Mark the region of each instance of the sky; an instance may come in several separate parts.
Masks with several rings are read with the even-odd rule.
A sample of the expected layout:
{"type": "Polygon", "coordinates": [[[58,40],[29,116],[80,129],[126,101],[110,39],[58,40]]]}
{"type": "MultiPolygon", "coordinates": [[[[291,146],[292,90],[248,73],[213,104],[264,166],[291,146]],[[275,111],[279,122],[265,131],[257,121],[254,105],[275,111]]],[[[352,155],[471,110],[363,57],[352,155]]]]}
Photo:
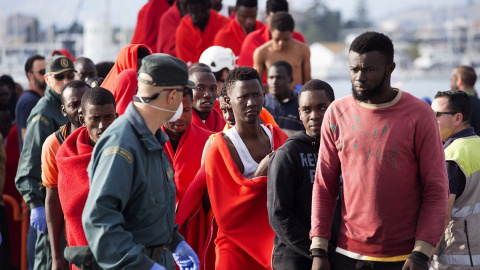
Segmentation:
{"type": "MultiPolygon", "coordinates": [[[[140,9],[147,1],[145,0],[37,0],[0,0],[0,21],[4,21],[9,16],[16,13],[21,13],[27,15],[36,15],[39,19],[42,28],[55,24],[61,28],[65,28],[73,23],[75,12],[79,6],[78,19],[81,23],[87,20],[102,20],[105,16],[105,11],[109,5],[109,15],[111,24],[115,26],[133,28],[135,24],[137,14],[140,9]]],[[[415,7],[423,7],[427,6],[432,7],[455,5],[476,0],[403,0],[399,1],[377,0],[365,0],[368,6],[368,11],[371,19],[375,20],[381,18],[385,18],[389,14],[396,11],[405,10],[415,7]]],[[[347,20],[353,18],[357,7],[358,0],[322,0],[330,9],[342,11],[342,20],[347,20]]],[[[290,9],[300,10],[304,10],[310,6],[313,0],[289,0],[290,9]]],[[[258,0],[260,9],[264,10],[266,0],[258,0]]],[[[229,5],[235,5],[236,0],[223,0],[223,3],[229,5]]]]}

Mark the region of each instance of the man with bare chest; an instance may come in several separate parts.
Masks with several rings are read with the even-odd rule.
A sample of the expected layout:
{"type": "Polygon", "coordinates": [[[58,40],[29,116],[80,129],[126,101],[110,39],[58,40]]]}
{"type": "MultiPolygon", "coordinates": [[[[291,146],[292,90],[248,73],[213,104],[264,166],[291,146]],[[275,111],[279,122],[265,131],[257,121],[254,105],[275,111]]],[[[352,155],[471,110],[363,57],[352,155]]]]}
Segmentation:
{"type": "Polygon", "coordinates": [[[294,22],[292,16],[286,12],[278,12],[273,15],[270,27],[272,39],[256,49],[254,53],[254,67],[262,77],[265,71],[268,70],[271,65],[278,60],[284,60],[291,64],[293,71],[293,80],[291,84],[292,90],[297,85],[302,85],[311,80],[310,51],[308,46],[296,40],[292,39],[292,35],[294,27],[294,22]]]}

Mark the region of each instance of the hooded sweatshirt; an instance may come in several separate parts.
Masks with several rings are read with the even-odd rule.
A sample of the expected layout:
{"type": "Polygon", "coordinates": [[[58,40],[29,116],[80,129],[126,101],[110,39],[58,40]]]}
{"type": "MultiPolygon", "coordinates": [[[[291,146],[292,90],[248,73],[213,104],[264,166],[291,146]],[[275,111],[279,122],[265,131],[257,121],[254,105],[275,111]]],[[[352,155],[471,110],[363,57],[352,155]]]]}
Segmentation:
{"type": "MultiPolygon", "coordinates": [[[[306,269],[311,267],[309,230],[311,226],[311,213],[312,193],[320,142],[303,131],[294,134],[278,149],[270,157],[267,188],[267,205],[270,224],[275,232],[272,268],[277,269],[306,269]]],[[[338,232],[340,214],[337,206],[332,227],[332,245],[331,250],[333,252],[338,232]]]]}

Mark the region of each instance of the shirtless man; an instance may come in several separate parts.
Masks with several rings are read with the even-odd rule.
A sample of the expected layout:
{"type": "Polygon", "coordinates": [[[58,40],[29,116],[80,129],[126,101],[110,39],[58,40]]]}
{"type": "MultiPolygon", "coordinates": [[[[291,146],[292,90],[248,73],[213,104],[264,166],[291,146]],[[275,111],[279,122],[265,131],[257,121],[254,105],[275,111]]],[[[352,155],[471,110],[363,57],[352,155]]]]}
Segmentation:
{"type": "Polygon", "coordinates": [[[293,71],[293,80],[291,84],[291,89],[294,89],[297,84],[303,85],[311,79],[310,54],[309,47],[296,40],[292,39],[292,35],[294,27],[294,22],[292,16],[286,12],[276,12],[272,18],[270,26],[272,39],[256,49],[254,53],[254,67],[262,77],[264,72],[269,69],[272,63],[276,62],[278,60],[284,60],[291,64],[293,71]]]}

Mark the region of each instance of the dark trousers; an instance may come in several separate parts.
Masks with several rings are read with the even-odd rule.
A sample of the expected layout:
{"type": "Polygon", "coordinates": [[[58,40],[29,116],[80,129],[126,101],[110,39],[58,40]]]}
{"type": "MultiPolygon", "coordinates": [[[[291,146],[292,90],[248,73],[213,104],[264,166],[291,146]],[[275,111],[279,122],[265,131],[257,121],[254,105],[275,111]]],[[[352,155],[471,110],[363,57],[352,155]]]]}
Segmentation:
{"type": "Polygon", "coordinates": [[[38,231],[37,232],[37,238],[35,246],[35,256],[34,269],[37,270],[50,270],[52,265],[52,261],[49,237],[47,232],[44,234],[38,231]]]}
{"type": "Polygon", "coordinates": [[[10,240],[9,235],[10,237],[8,222],[8,218],[6,210],[4,206],[0,206],[0,232],[2,236],[2,242],[0,245],[0,270],[6,269],[5,270],[11,269],[10,262],[10,240]]]}
{"type": "Polygon", "coordinates": [[[406,261],[396,262],[377,262],[358,260],[345,256],[339,253],[336,253],[332,265],[332,270],[401,270],[405,262],[406,261]]]}
{"type": "Polygon", "coordinates": [[[28,270],[33,270],[35,258],[35,245],[37,237],[37,230],[31,226],[29,226],[27,242],[27,252],[28,266],[28,270]]]}
{"type": "MultiPolygon", "coordinates": [[[[35,247],[35,254],[34,270],[50,270],[52,267],[52,254],[50,246],[50,242],[48,232],[43,234],[37,230],[37,237],[35,247]]],[[[66,246],[65,233],[65,227],[63,227],[61,237],[61,247],[62,257],[66,266],[70,265],[63,255],[63,252],[66,246]]]]}

